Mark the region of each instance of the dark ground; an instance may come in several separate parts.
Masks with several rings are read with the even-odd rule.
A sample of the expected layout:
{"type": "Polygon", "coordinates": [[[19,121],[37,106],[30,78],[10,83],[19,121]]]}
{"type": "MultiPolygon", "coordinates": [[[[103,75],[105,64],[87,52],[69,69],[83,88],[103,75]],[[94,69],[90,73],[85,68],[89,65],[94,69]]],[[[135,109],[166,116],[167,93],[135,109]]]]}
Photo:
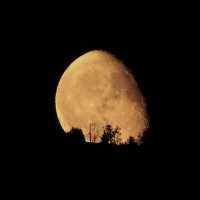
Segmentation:
{"type": "Polygon", "coordinates": [[[111,6],[98,3],[92,9],[88,9],[84,6],[73,7],[66,4],[47,5],[29,4],[22,8],[19,4],[7,6],[3,22],[3,50],[5,54],[2,68],[2,112],[3,120],[1,145],[2,149],[2,182],[9,194],[20,192],[29,191],[29,195],[39,194],[39,191],[47,194],[59,190],[67,194],[75,190],[74,195],[82,196],[81,189],[87,194],[93,196],[91,191],[96,191],[94,197],[101,195],[105,197],[105,191],[112,195],[121,194],[125,196],[127,194],[143,196],[153,194],[161,198],[167,195],[181,195],[188,191],[192,191],[198,173],[195,169],[197,160],[197,146],[193,145],[196,140],[197,132],[194,125],[196,100],[195,95],[197,82],[195,70],[198,66],[196,62],[198,41],[197,25],[198,17],[197,7],[180,4],[166,5],[156,4],[128,6],[119,5],[111,6]],[[62,141],[62,131],[55,112],[55,94],[58,81],[68,65],[79,56],[93,49],[107,50],[115,55],[127,65],[133,72],[144,96],[145,96],[150,120],[150,127],[147,137],[147,145],[140,147],[131,148],[96,146],[87,144],[70,147],[62,141]]]}

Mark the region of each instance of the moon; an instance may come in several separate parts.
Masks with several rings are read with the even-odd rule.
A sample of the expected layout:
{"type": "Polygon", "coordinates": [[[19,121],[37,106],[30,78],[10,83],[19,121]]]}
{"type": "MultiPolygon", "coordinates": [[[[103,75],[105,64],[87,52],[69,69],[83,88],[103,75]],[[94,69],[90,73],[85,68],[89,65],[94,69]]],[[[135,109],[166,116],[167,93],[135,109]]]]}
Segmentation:
{"type": "Polygon", "coordinates": [[[81,128],[87,142],[89,141],[89,134],[90,124],[95,124],[100,130],[107,125],[111,125],[114,129],[117,125],[121,128],[121,138],[124,143],[132,135],[136,140],[139,135],[143,135],[148,128],[149,123],[145,100],[134,77],[130,71],[121,61],[111,54],[105,51],[93,50],[81,56],[71,63],[62,76],[58,84],[55,98],[56,112],[61,126],[64,131],[67,132],[73,127],[81,128]]]}

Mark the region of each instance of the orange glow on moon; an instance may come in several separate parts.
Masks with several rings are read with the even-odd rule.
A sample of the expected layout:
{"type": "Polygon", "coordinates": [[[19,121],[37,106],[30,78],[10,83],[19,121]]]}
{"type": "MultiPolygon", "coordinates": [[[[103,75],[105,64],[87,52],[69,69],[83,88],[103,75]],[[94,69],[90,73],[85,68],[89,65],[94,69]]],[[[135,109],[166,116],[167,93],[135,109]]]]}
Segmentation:
{"type": "Polygon", "coordinates": [[[63,74],[58,85],[55,98],[56,110],[59,121],[64,131],[67,132],[73,127],[82,128],[86,141],[89,141],[89,133],[90,123],[98,126],[100,130],[108,124],[115,128],[117,124],[121,129],[121,138],[123,143],[128,139],[130,135],[136,139],[139,134],[143,135],[144,131],[148,130],[148,117],[146,109],[146,104],[139,88],[133,76],[124,64],[114,56],[104,51],[93,50],[81,56],[74,61],[70,65],[63,74]]]}

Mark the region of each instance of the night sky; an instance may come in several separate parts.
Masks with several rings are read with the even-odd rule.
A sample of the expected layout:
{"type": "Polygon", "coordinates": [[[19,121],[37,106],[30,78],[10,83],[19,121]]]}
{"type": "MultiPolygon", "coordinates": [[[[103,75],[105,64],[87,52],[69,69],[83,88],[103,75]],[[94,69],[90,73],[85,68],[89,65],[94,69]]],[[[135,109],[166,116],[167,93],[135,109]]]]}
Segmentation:
{"type": "Polygon", "coordinates": [[[189,149],[188,133],[192,130],[188,117],[192,112],[187,104],[190,100],[190,83],[193,76],[192,68],[196,66],[191,61],[197,56],[196,47],[197,36],[195,19],[198,15],[194,5],[190,11],[186,5],[163,5],[159,4],[139,5],[125,5],[120,4],[113,6],[105,5],[99,2],[95,2],[92,8],[79,4],[71,6],[67,4],[30,4],[24,7],[17,4],[9,8],[7,13],[4,17],[4,36],[2,40],[5,42],[4,52],[6,61],[3,67],[3,93],[2,97],[5,102],[2,106],[4,118],[3,122],[5,139],[3,143],[8,152],[19,148],[23,153],[29,145],[36,147],[48,143],[53,144],[54,137],[62,131],[57,118],[55,108],[55,93],[60,78],[70,63],[83,54],[92,50],[105,50],[115,55],[118,59],[122,60],[127,67],[131,69],[146,100],[148,113],[150,118],[150,127],[148,135],[149,143],[158,149],[167,152],[170,146],[174,151],[185,152],[189,149]]]}

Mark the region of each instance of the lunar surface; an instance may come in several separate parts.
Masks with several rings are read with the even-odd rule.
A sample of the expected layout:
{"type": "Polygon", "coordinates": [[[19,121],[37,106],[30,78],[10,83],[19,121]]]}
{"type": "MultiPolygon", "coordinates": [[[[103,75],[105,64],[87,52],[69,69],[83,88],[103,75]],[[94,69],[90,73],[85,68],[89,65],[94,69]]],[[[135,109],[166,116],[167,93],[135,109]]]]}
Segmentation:
{"type": "MultiPolygon", "coordinates": [[[[64,131],[67,132],[73,127],[81,128],[84,134],[86,141],[90,140],[89,134],[90,124],[96,125],[94,126],[98,128],[100,136],[103,134],[102,126],[110,125],[114,128],[118,125],[121,129],[121,138],[124,143],[132,135],[136,140],[138,135],[142,135],[148,128],[148,115],[146,109],[146,103],[134,77],[125,65],[113,55],[104,51],[95,50],[84,54],[71,63],[62,76],[57,87],[56,96],[55,98],[56,110],[59,121],[64,131]]],[[[100,141],[100,138],[96,141],[100,141]]]]}

